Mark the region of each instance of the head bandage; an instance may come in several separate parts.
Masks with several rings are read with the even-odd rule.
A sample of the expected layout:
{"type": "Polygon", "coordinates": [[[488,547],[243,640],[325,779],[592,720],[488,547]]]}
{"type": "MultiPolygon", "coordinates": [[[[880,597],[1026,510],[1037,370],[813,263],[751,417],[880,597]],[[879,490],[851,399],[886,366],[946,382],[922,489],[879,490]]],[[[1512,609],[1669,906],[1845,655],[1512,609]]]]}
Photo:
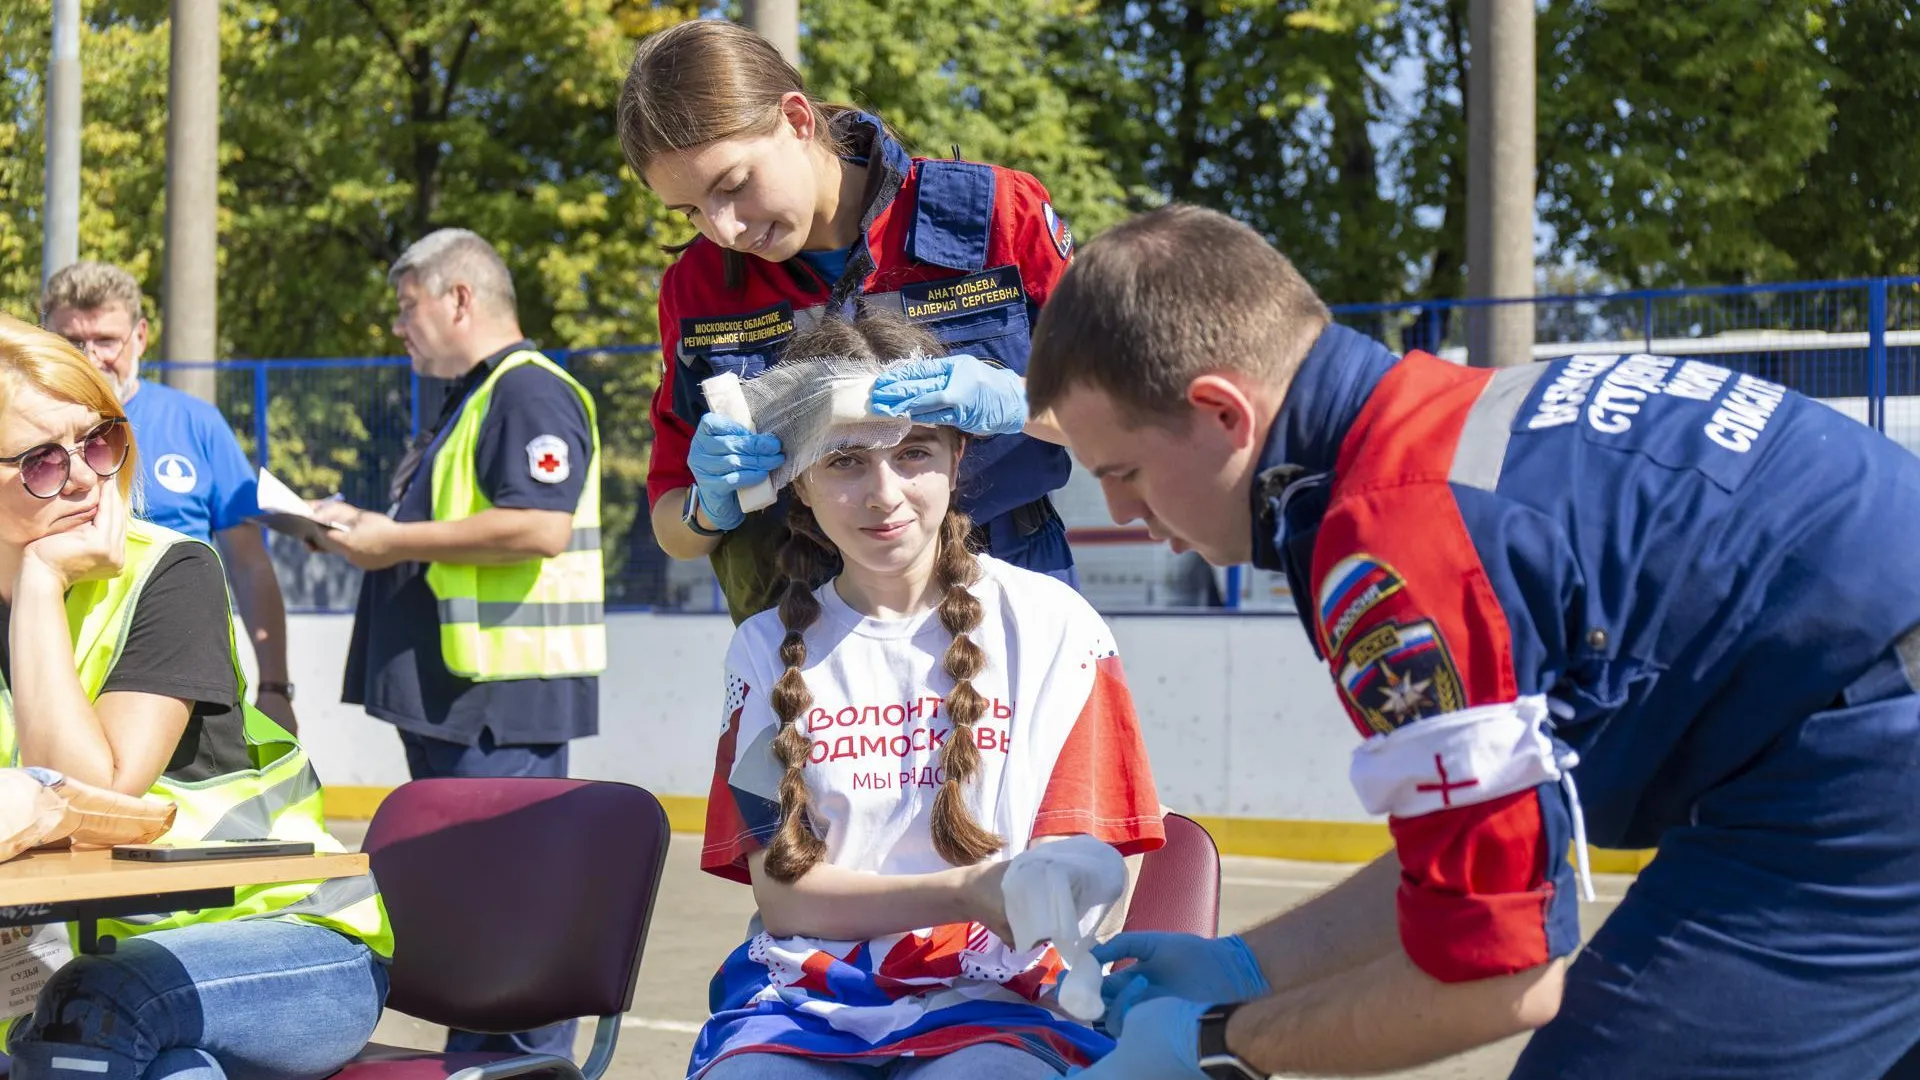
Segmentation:
{"type": "Polygon", "coordinates": [[[739,489],[742,510],[753,511],[772,504],[778,491],[813,464],[834,453],[850,449],[874,449],[896,446],[914,426],[912,420],[873,414],[870,403],[874,380],[891,365],[886,362],[835,357],[782,362],[745,381],[729,371],[706,379],[701,385],[709,407],[716,413],[746,425],[752,431],[778,436],[786,462],[772,473],[769,481],[739,489]]]}

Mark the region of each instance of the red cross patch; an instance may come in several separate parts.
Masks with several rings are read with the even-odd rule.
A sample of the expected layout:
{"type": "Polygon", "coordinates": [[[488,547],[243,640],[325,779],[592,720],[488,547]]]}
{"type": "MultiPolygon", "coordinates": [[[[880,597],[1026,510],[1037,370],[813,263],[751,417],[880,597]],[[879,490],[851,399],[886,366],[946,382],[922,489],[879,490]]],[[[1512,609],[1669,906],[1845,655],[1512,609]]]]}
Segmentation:
{"type": "Polygon", "coordinates": [[[530,441],[526,447],[530,477],[541,483],[556,484],[566,480],[570,474],[569,449],[565,441],[557,436],[544,434],[530,441]]]}

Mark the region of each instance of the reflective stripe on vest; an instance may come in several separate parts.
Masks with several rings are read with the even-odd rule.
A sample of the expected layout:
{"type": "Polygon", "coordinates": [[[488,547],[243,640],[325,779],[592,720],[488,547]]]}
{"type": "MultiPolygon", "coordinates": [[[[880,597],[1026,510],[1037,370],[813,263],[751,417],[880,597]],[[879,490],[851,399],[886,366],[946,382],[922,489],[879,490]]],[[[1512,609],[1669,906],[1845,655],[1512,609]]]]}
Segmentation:
{"type": "MultiPolygon", "coordinates": [[[[293,736],[251,705],[243,705],[244,735],[252,767],[193,783],[160,776],[148,793],[178,806],[175,822],[162,841],[265,838],[311,842],[318,853],[346,850],[325,829],[321,787],[308,757],[293,736]]],[[[381,956],[392,957],[392,937],[386,914],[371,875],[347,879],[236,888],[234,906],[100,921],[101,933],[123,938],[160,929],[254,918],[286,919],[325,926],[362,941],[381,956]]],[[[98,697],[123,648],[144,585],[167,551],[178,544],[202,542],[137,519],[128,523],[126,562],[114,578],[77,584],[67,595],[66,607],[80,682],[90,701],[98,697]]],[[[11,764],[19,764],[10,689],[0,680],[0,753],[11,764]]],[[[244,675],[234,655],[234,685],[244,699],[244,675]]]]}
{"type": "Polygon", "coordinates": [[[438,600],[441,651],[449,671],[475,681],[593,675],[605,670],[604,567],[600,546],[600,444],[593,396],[564,370],[537,352],[525,349],[508,355],[464,401],[432,464],[432,516],[435,521],[460,520],[477,514],[493,506],[478,483],[476,458],[479,436],[496,383],[509,369],[534,363],[566,383],[581,398],[593,442],[585,483],[572,519],[572,532],[564,554],[494,567],[435,562],[430,564],[425,579],[438,600]]]}

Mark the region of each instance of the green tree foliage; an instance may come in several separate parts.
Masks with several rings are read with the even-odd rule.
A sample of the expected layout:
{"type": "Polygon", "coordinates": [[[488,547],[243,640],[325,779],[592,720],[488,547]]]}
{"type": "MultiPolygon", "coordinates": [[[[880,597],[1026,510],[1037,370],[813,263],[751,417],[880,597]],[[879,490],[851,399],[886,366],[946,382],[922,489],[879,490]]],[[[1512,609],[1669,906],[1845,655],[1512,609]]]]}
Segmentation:
{"type": "Polygon", "coordinates": [[[1808,183],[1807,164],[1827,146],[1835,106],[1829,96],[1835,72],[1823,48],[1832,0],[1706,0],[1682,5],[1656,0],[1572,0],[1547,6],[1540,15],[1539,155],[1547,221],[1558,232],[1561,248],[1632,284],[1771,280],[1797,273],[1794,258],[1768,239],[1764,222],[1777,205],[1808,183]]]}
{"type": "MultiPolygon", "coordinates": [[[[324,4],[224,0],[222,23],[220,330],[225,356],[376,356],[396,352],[385,270],[411,241],[441,225],[473,228],[499,246],[515,277],[523,327],[548,347],[657,340],[655,302],[664,234],[684,231],[625,172],[614,131],[613,104],[635,40],[695,12],[693,5],[619,0],[499,0],[487,4],[353,0],[324,4]]],[[[84,37],[83,255],[125,264],[159,298],[164,215],[168,5],[164,0],[88,4],[84,37]]],[[[304,491],[338,490],[380,506],[411,402],[405,377],[350,367],[274,375],[269,411],[271,466],[304,491]]],[[[30,316],[38,289],[44,70],[49,22],[42,0],[0,0],[0,156],[0,306],[30,316]]],[[[659,372],[654,357],[626,355],[618,362],[588,360],[605,422],[608,545],[615,555],[632,515],[650,441],[645,405],[659,372]]],[[[252,387],[232,376],[222,381],[221,403],[245,433],[251,431],[252,387]]]]}
{"type": "Polygon", "coordinates": [[[1920,274],[1920,21],[1912,5],[1902,0],[1842,0],[1833,3],[1822,45],[1829,84],[1826,96],[1832,107],[1828,140],[1807,164],[1803,184],[1761,217],[1761,232],[1793,262],[1795,277],[1811,278],[1920,274]]]}
{"type": "Polygon", "coordinates": [[[859,105],[882,115],[919,156],[942,157],[953,153],[1024,170],[1040,178],[1080,236],[1089,236],[1125,215],[1124,193],[1116,181],[1113,158],[1087,136],[1099,103],[1070,95],[1070,87],[1053,77],[1046,36],[1073,17],[1076,9],[1066,0],[952,0],[939,4],[908,4],[884,0],[807,0],[800,9],[806,31],[802,44],[809,90],[822,98],[859,105]]]}
{"type": "Polygon", "coordinates": [[[1406,271],[1411,208],[1390,195],[1396,162],[1385,160],[1368,127],[1387,107],[1374,54],[1383,45],[1378,32],[1395,6],[1382,0],[1099,0],[1084,5],[1085,17],[1059,26],[1054,39],[1064,82],[1079,100],[1091,102],[1090,133],[1137,210],[1169,199],[1215,207],[1250,223],[1287,251],[1322,291],[1335,298],[1391,298],[1400,296],[1406,271]]]}

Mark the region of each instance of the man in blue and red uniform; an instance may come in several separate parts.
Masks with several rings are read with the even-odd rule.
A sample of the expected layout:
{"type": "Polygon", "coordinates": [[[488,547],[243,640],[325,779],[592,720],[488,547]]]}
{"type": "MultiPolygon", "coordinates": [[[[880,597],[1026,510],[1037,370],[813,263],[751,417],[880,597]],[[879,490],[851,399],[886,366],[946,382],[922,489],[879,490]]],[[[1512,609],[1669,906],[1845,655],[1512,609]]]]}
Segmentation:
{"type": "Polygon", "coordinates": [[[1113,516],[1214,561],[1283,569],[1359,735],[1350,773],[1364,806],[1389,817],[1395,850],[1326,894],[1236,938],[1123,934],[1096,955],[1139,961],[1106,981],[1116,1048],[1086,1079],[1358,1074],[1407,1068],[1534,1028],[1514,1077],[1843,1078],[1920,1075],[1906,1057],[1920,1037],[1920,596],[1920,459],[1838,412],[1767,381],[1704,363],[1647,356],[1584,356],[1499,370],[1463,368],[1417,352],[1404,357],[1337,325],[1291,265],[1249,229],[1213,212],[1175,206],[1137,218],[1094,241],[1062,281],[1037,329],[1027,391],[1103,483],[1113,516]],[[1581,955],[1570,844],[1588,838],[1601,845],[1659,851],[1581,955]]]}
{"type": "Polygon", "coordinates": [[[762,479],[780,462],[778,441],[709,414],[700,382],[724,370],[749,379],[774,363],[788,338],[824,317],[853,318],[861,308],[888,307],[921,324],[955,355],[923,359],[877,388],[876,402],[917,420],[960,427],[975,436],[962,467],[960,506],[975,521],[978,546],[1016,565],[1074,580],[1064,526],[1047,497],[1068,479],[1071,463],[1064,448],[1023,434],[1027,421],[1022,383],[1033,321],[1072,256],[1073,238],[1038,179],[1016,170],[968,161],[912,158],[874,116],[844,111],[832,121],[838,141],[865,175],[858,239],[846,250],[810,252],[777,264],[698,236],[664,276],[659,307],[664,374],[651,406],[655,434],[648,481],[655,533],[670,555],[710,556],[736,622],[771,605],[781,579],[774,559],[785,529],[782,508],[746,516],[739,508],[736,489],[762,479]]]}

